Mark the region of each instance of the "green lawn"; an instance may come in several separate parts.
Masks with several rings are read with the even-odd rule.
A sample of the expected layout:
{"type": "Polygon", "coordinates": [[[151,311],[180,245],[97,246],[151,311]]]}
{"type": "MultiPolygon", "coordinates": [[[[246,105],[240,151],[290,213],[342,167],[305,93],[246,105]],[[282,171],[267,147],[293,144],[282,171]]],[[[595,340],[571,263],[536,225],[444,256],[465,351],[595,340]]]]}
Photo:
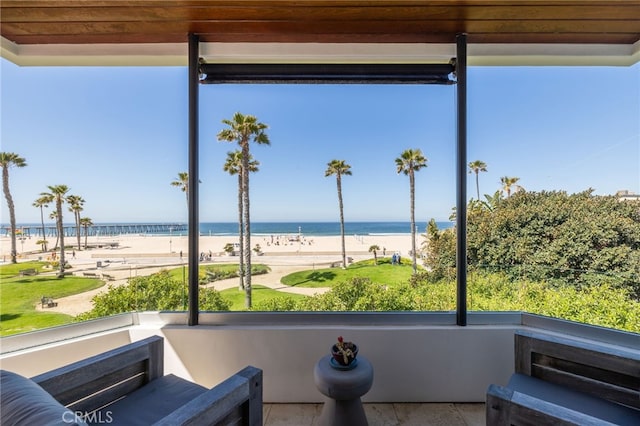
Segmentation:
{"type": "MultiPolygon", "coordinates": [[[[279,298],[285,298],[300,299],[307,296],[302,295],[287,293],[275,290],[259,285],[252,285],[252,307],[259,303],[270,299],[279,298]]],[[[241,291],[236,288],[230,288],[220,292],[223,298],[231,303],[230,311],[238,311],[245,310],[245,292],[241,291]]]]}
{"type": "MultiPolygon", "coordinates": [[[[20,333],[70,323],[74,318],[64,314],[42,311],[36,311],[35,307],[43,295],[55,299],[97,288],[105,284],[99,279],[70,276],[60,279],[52,275],[43,275],[19,277],[19,270],[33,268],[42,272],[43,262],[27,262],[16,265],[0,265],[0,336],[20,333]]],[[[345,270],[338,268],[311,270],[291,274],[283,278],[283,283],[290,286],[313,287],[332,287],[335,283],[349,280],[354,277],[366,277],[375,282],[390,285],[408,280],[412,272],[411,264],[405,263],[400,266],[391,265],[387,259],[381,259],[378,265],[374,265],[372,260],[363,261],[351,265],[345,270]]],[[[272,299],[289,298],[296,300],[307,296],[281,292],[259,285],[253,285],[252,302],[254,306],[272,299]]],[[[236,288],[221,291],[222,296],[231,303],[231,310],[235,311],[244,310],[244,293],[236,288]]],[[[222,274],[237,272],[237,265],[232,264],[200,265],[201,274],[206,270],[222,274]]],[[[182,280],[184,268],[175,268],[168,272],[174,279],[182,280]]],[[[268,271],[268,267],[261,265],[252,265],[263,271],[268,271]]],[[[185,279],[189,278],[185,267],[185,279]]]]}
{"type": "Polygon", "coordinates": [[[350,280],[352,278],[358,277],[369,278],[372,282],[387,285],[392,285],[403,282],[407,282],[411,276],[413,271],[409,259],[403,259],[402,265],[392,265],[389,258],[378,259],[378,265],[375,265],[373,260],[367,260],[355,263],[351,265],[346,269],[339,268],[329,268],[303,271],[297,272],[284,276],[281,281],[284,285],[293,286],[314,288],[325,287],[333,287],[336,283],[350,280]]]}
{"type": "Polygon", "coordinates": [[[35,306],[40,303],[41,296],[51,297],[54,299],[79,293],[101,287],[104,283],[99,279],[69,276],[59,279],[52,275],[42,275],[22,277],[18,277],[18,270],[33,267],[39,267],[32,262],[15,265],[6,265],[0,266],[0,337],[64,324],[71,323],[74,317],[64,314],[49,312],[36,311],[35,306]]]}
{"type": "MultiPolygon", "coordinates": [[[[293,299],[305,298],[306,296],[277,291],[255,283],[252,287],[252,306],[271,299],[289,297],[293,299]]],[[[211,272],[219,276],[219,279],[224,279],[230,276],[237,277],[238,264],[218,264],[216,265],[199,265],[199,273],[201,277],[205,277],[205,271],[211,272]]],[[[245,310],[245,293],[236,287],[220,291],[223,298],[231,303],[230,311],[240,311],[245,310]]],[[[253,264],[251,268],[255,271],[251,276],[258,276],[269,272],[271,268],[262,264],[253,264]]],[[[183,267],[169,270],[169,275],[174,279],[179,280],[183,280],[183,267]]],[[[184,267],[184,279],[188,281],[188,268],[184,267]]]]}
{"type": "Polygon", "coordinates": [[[15,277],[19,275],[19,270],[30,269],[35,269],[40,272],[43,272],[43,267],[47,264],[44,262],[31,261],[27,262],[23,262],[15,264],[8,264],[0,266],[0,279],[15,277]]]}

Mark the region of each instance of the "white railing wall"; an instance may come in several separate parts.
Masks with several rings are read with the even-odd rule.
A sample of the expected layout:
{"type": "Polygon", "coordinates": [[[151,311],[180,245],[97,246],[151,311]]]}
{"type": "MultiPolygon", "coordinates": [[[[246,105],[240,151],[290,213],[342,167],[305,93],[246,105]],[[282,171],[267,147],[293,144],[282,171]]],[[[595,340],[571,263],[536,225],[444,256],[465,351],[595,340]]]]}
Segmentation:
{"type": "Polygon", "coordinates": [[[186,326],[187,314],[147,312],[122,316],[3,338],[0,359],[2,368],[31,376],[151,335],[162,335],[165,339],[165,371],[211,387],[250,364],[264,370],[264,401],[288,403],[321,402],[322,398],[313,381],[313,367],[340,335],[360,345],[360,355],[368,358],[374,366],[374,381],[372,389],[362,399],[369,402],[484,402],[487,386],[492,383],[505,384],[513,371],[513,335],[516,328],[533,328],[547,332],[567,334],[577,338],[590,338],[640,350],[640,335],[519,313],[470,313],[470,324],[464,327],[454,325],[455,313],[396,313],[387,315],[371,313],[336,314],[324,313],[290,314],[241,314],[201,313],[199,326],[186,326]],[[111,329],[99,326],[102,322],[112,325],[111,329]]]}

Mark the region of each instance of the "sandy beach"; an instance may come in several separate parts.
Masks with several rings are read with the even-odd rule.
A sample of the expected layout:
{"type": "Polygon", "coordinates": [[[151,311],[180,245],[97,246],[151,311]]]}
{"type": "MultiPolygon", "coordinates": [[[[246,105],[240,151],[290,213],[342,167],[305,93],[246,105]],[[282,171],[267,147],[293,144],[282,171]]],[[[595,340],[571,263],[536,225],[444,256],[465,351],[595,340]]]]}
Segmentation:
{"type": "MultiPolygon", "coordinates": [[[[72,265],[70,271],[79,276],[94,276],[106,279],[108,285],[125,285],[130,277],[151,274],[165,268],[188,264],[188,236],[121,235],[113,237],[89,237],[87,243],[92,248],[79,250],[69,249],[65,251],[66,260],[72,265]]],[[[298,241],[297,236],[284,235],[252,236],[251,247],[260,246],[261,255],[252,255],[252,262],[270,265],[271,272],[257,279],[257,283],[280,291],[311,295],[324,292],[328,289],[308,288],[289,288],[280,283],[281,277],[295,271],[314,268],[324,268],[341,261],[341,236],[303,236],[298,241]]],[[[390,256],[395,252],[407,257],[411,247],[411,237],[407,235],[345,235],[346,255],[356,261],[372,258],[369,248],[376,244],[380,249],[378,256],[390,256]]],[[[238,238],[231,236],[202,236],[199,240],[199,254],[203,264],[238,263],[238,256],[231,256],[224,252],[225,245],[238,242],[238,238]]],[[[92,297],[108,289],[106,285],[98,289],[64,298],[57,299],[58,306],[46,310],[75,315],[92,309],[92,297]]],[[[42,253],[35,237],[17,241],[18,262],[51,259],[51,252],[42,253]]],[[[10,238],[3,235],[0,239],[0,252],[2,264],[9,262],[10,238]]],[[[219,290],[237,286],[237,278],[215,282],[208,286],[219,290]]],[[[64,242],[67,247],[77,244],[75,237],[67,237],[64,242]]],[[[423,239],[418,235],[415,242],[419,248],[423,239]]],[[[54,239],[49,241],[50,247],[55,243],[54,239]]],[[[84,236],[81,241],[84,247],[84,236]]],[[[39,303],[36,308],[41,309],[39,303]]]]}
{"type": "MultiPolygon", "coordinates": [[[[65,254],[69,262],[84,260],[118,261],[151,258],[157,258],[156,262],[165,261],[172,263],[171,258],[179,260],[181,252],[185,261],[188,254],[188,236],[121,235],[112,237],[89,237],[86,243],[93,248],[86,250],[67,250],[65,254]]],[[[253,250],[258,244],[263,255],[259,257],[263,263],[270,263],[265,259],[284,257],[295,264],[312,264],[316,260],[330,261],[329,259],[339,260],[341,251],[340,236],[303,236],[296,242],[297,236],[280,235],[266,236],[252,236],[251,243],[253,250]]],[[[373,245],[377,245],[380,249],[379,255],[385,255],[396,252],[406,256],[411,248],[411,239],[408,235],[345,235],[346,254],[356,259],[373,256],[368,249],[373,245]]],[[[215,260],[233,261],[233,256],[228,256],[224,251],[226,244],[238,243],[238,238],[231,236],[201,236],[199,240],[199,251],[215,260]]],[[[35,237],[18,240],[17,249],[20,261],[45,258],[51,253],[42,253],[35,237]]],[[[1,247],[0,254],[4,263],[9,260],[10,244],[10,237],[3,236],[0,240],[1,247]]],[[[76,245],[76,239],[72,237],[65,237],[65,246],[76,245]]],[[[49,247],[55,243],[55,239],[49,239],[49,247]]],[[[421,245],[421,238],[417,236],[417,246],[421,245]]],[[[80,243],[84,247],[84,236],[80,243]]]]}

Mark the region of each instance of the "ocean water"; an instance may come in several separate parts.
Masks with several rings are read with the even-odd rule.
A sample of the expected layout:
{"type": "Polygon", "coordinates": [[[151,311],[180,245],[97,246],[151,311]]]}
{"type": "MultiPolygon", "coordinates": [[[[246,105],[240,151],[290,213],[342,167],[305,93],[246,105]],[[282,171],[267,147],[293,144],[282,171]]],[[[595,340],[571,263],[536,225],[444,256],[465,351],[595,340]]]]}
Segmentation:
{"type": "MultiPolygon", "coordinates": [[[[290,235],[323,236],[335,236],[340,235],[340,222],[301,222],[251,222],[251,231],[252,235],[290,235]]],[[[186,224],[154,223],[143,224],[139,223],[96,223],[88,229],[89,236],[100,235],[135,234],[154,235],[185,235],[188,233],[186,224]]],[[[394,235],[411,234],[410,222],[345,222],[345,235],[394,235]]],[[[231,236],[238,235],[238,224],[234,222],[201,222],[200,227],[200,234],[204,236],[231,236]]],[[[17,224],[17,228],[23,230],[26,235],[41,235],[41,225],[31,223],[29,224],[17,224]]],[[[75,225],[70,222],[64,224],[65,228],[65,235],[71,236],[75,235],[75,225]]],[[[45,226],[47,235],[56,235],[55,225],[47,222],[45,226]]],[[[425,233],[427,222],[416,222],[417,233],[425,233]]],[[[453,222],[437,222],[438,228],[443,229],[453,227],[453,222]]],[[[9,233],[9,225],[2,225],[3,235],[9,233]]],[[[81,236],[85,231],[81,229],[81,236]]]]}
{"type": "MultiPolygon", "coordinates": [[[[340,235],[340,222],[251,222],[251,231],[252,235],[267,235],[296,234],[318,236],[333,236],[340,235]]],[[[409,222],[345,222],[345,235],[388,235],[411,234],[411,227],[409,222]]],[[[200,229],[201,235],[238,235],[238,223],[200,223],[200,229]]],[[[426,230],[427,222],[416,222],[417,232],[423,234],[426,230]]],[[[439,229],[445,229],[453,226],[453,222],[437,222],[439,229]]]]}

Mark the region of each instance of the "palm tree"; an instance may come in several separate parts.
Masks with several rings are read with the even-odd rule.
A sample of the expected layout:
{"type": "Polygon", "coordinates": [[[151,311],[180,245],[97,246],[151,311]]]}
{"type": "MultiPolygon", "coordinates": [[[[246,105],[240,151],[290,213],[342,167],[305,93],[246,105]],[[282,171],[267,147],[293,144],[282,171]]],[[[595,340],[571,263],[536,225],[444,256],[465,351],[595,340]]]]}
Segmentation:
{"type": "MultiPolygon", "coordinates": [[[[244,291],[244,255],[243,222],[242,183],[242,152],[237,150],[232,152],[227,152],[227,158],[223,166],[223,170],[227,172],[231,175],[238,175],[238,214],[239,236],[239,289],[244,291]]],[[[248,164],[249,168],[249,172],[254,172],[258,171],[259,162],[251,157],[248,164]]]]}
{"type": "Polygon", "coordinates": [[[395,159],[397,169],[397,173],[403,173],[409,176],[410,186],[410,211],[412,250],[413,273],[417,274],[416,245],[415,212],[415,173],[424,167],[427,167],[427,163],[428,159],[424,156],[420,149],[408,149],[401,153],[400,157],[395,159]]]}
{"type": "Polygon", "coordinates": [[[74,217],[76,226],[76,234],[78,250],[81,250],[81,245],[80,222],[80,213],[83,209],[83,205],[85,201],[83,198],[77,195],[70,195],[65,199],[69,205],[69,211],[74,213],[74,217]]]}
{"type": "Polygon", "coordinates": [[[377,251],[381,250],[379,249],[381,248],[377,245],[371,245],[368,251],[373,253],[374,255],[374,262],[376,266],[377,264],[377,251]]]}
{"type": "Polygon", "coordinates": [[[24,167],[27,165],[26,160],[15,153],[7,152],[0,152],[0,165],[2,168],[3,192],[6,199],[9,211],[11,236],[11,262],[15,264],[17,261],[16,228],[15,208],[9,187],[9,168],[14,167],[24,167]]]}
{"type": "Polygon", "coordinates": [[[60,256],[59,261],[60,267],[58,275],[58,279],[64,277],[65,256],[64,255],[64,235],[63,220],[62,205],[66,199],[66,195],[69,190],[68,186],[64,185],[47,186],[51,192],[42,194],[51,202],[55,201],[56,207],[56,217],[58,236],[60,243],[60,256]]]}
{"type": "Polygon", "coordinates": [[[180,188],[182,192],[185,192],[187,204],[188,204],[189,198],[188,188],[189,180],[188,172],[179,172],[178,174],[178,178],[170,183],[172,187],[173,186],[178,187],[180,188]]]}
{"type": "Polygon", "coordinates": [[[518,177],[511,177],[506,176],[499,178],[501,179],[502,189],[507,194],[507,198],[511,196],[512,190],[515,192],[523,189],[523,187],[517,184],[520,178],[518,177]]]}
{"type": "Polygon", "coordinates": [[[84,247],[86,251],[87,248],[87,244],[88,228],[93,225],[92,219],[88,217],[84,217],[79,219],[80,224],[84,229],[85,242],[84,247]]]}
{"type": "MultiPolygon", "coordinates": [[[[56,241],[54,245],[53,251],[57,250],[59,241],[60,235],[58,231],[57,224],[57,216],[58,218],[57,211],[55,211],[55,210],[50,213],[49,218],[55,220],[56,222],[56,241]]],[[[48,201],[49,203],[53,201],[53,199],[52,199],[48,201]]]]}
{"type": "Polygon", "coordinates": [[[41,196],[32,203],[33,207],[40,208],[41,217],[42,233],[42,251],[45,252],[47,251],[47,244],[44,221],[44,216],[43,209],[48,207],[48,201],[44,194],[40,194],[41,196]]]}
{"type": "Polygon", "coordinates": [[[249,162],[251,157],[249,147],[251,141],[258,144],[270,145],[269,137],[265,132],[268,127],[266,124],[259,122],[255,116],[242,114],[238,112],[234,114],[232,121],[225,119],[221,122],[230,127],[220,131],[217,136],[218,141],[237,142],[241,148],[242,158],[242,167],[241,171],[242,179],[242,198],[244,233],[245,243],[244,241],[245,285],[245,306],[251,309],[251,255],[250,214],[249,191],[249,162]]]}
{"type": "Polygon", "coordinates": [[[470,169],[469,173],[475,173],[476,183],[477,195],[477,199],[480,200],[479,191],[479,172],[487,172],[487,164],[480,160],[476,160],[469,163],[469,167],[470,169]]]}
{"type": "Polygon", "coordinates": [[[337,188],[339,204],[341,239],[342,257],[343,269],[347,268],[346,258],[345,239],[343,206],[342,187],[341,183],[343,175],[352,175],[351,170],[351,166],[347,164],[344,160],[336,160],[334,159],[327,164],[327,168],[325,172],[325,177],[335,175],[336,177],[337,188]]]}

